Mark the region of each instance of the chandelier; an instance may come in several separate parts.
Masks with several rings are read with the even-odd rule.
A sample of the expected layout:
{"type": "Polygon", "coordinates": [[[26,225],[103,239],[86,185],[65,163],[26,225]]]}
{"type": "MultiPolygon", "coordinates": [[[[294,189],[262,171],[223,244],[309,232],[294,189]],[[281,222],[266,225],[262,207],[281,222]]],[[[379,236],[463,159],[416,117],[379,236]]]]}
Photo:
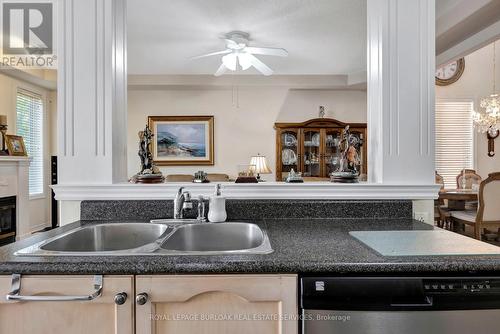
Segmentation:
{"type": "Polygon", "coordinates": [[[481,132],[496,133],[500,128],[500,96],[496,92],[496,77],[495,79],[496,71],[496,41],[493,44],[493,92],[490,96],[482,98],[480,101],[480,108],[481,108],[479,112],[475,111],[473,113],[473,120],[476,128],[481,132]]]}

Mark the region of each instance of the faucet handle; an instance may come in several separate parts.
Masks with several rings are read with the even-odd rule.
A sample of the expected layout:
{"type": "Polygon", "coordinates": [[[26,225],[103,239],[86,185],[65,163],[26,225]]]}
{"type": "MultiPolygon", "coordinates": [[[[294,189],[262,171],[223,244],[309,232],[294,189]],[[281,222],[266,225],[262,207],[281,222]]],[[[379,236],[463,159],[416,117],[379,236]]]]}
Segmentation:
{"type": "Polygon", "coordinates": [[[182,194],[184,198],[184,200],[182,208],[185,209],[192,209],[193,207],[190,193],[188,191],[184,191],[182,194]]]}
{"type": "Polygon", "coordinates": [[[189,199],[190,200],[186,200],[183,204],[182,209],[192,209],[193,207],[192,201],[189,199]]]}

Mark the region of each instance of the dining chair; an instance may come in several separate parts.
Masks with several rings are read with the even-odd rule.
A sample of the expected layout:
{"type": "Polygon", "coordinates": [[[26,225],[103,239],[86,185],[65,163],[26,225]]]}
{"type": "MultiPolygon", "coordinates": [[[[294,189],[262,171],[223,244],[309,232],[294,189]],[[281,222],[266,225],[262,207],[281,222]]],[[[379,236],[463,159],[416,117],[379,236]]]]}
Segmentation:
{"type": "MultiPolygon", "coordinates": [[[[444,201],[440,199],[436,199],[435,201],[434,199],[434,220],[435,224],[439,227],[443,227],[443,221],[441,217],[440,210],[440,206],[444,204],[444,201]]],[[[444,180],[442,176],[436,171],[435,172],[435,183],[441,185],[441,189],[445,188],[444,187],[444,180]]]]}
{"type": "Polygon", "coordinates": [[[480,175],[478,175],[474,169],[466,169],[462,171],[456,176],[456,179],[457,189],[461,189],[462,187],[462,180],[465,176],[465,189],[471,189],[473,188],[473,184],[479,185],[481,183],[482,179],[480,175]]]}
{"type": "Polygon", "coordinates": [[[497,228],[497,234],[500,229],[500,207],[499,203],[500,193],[500,172],[488,174],[488,178],[481,182],[479,188],[479,204],[477,212],[473,210],[457,211],[452,211],[451,216],[452,220],[474,227],[474,237],[479,240],[481,240],[481,233],[483,229],[490,228],[497,228]]]}

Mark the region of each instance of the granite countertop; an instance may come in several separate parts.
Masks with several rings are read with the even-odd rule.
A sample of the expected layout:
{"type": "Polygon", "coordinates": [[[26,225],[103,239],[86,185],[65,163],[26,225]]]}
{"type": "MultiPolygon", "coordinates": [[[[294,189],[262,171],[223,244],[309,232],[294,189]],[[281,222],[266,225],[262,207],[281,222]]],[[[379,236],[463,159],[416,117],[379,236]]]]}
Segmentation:
{"type": "Polygon", "coordinates": [[[51,231],[37,234],[32,237],[0,248],[0,274],[20,273],[25,274],[151,274],[174,273],[327,273],[344,275],[353,274],[401,274],[468,273],[472,274],[483,273],[500,273],[500,256],[451,256],[383,257],[348,234],[350,231],[373,230],[430,230],[432,226],[409,219],[267,219],[256,222],[267,231],[274,252],[266,255],[183,256],[171,256],[159,255],[139,256],[21,257],[12,255],[15,251],[82,225],[96,223],[91,221],[79,221],[51,231]]]}

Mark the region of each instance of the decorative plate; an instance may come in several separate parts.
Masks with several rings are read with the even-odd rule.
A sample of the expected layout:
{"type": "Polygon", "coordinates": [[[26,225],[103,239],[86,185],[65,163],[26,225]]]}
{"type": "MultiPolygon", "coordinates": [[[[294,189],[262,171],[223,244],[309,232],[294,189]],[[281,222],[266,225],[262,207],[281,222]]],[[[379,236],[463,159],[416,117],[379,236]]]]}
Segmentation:
{"type": "Polygon", "coordinates": [[[290,147],[292,146],[296,146],[297,142],[296,136],[294,134],[290,133],[285,133],[283,136],[284,146],[290,147]]]}
{"type": "Polygon", "coordinates": [[[289,149],[283,149],[282,152],[282,161],[283,165],[292,165],[296,164],[297,160],[297,156],[295,152],[293,150],[289,149]]]}

